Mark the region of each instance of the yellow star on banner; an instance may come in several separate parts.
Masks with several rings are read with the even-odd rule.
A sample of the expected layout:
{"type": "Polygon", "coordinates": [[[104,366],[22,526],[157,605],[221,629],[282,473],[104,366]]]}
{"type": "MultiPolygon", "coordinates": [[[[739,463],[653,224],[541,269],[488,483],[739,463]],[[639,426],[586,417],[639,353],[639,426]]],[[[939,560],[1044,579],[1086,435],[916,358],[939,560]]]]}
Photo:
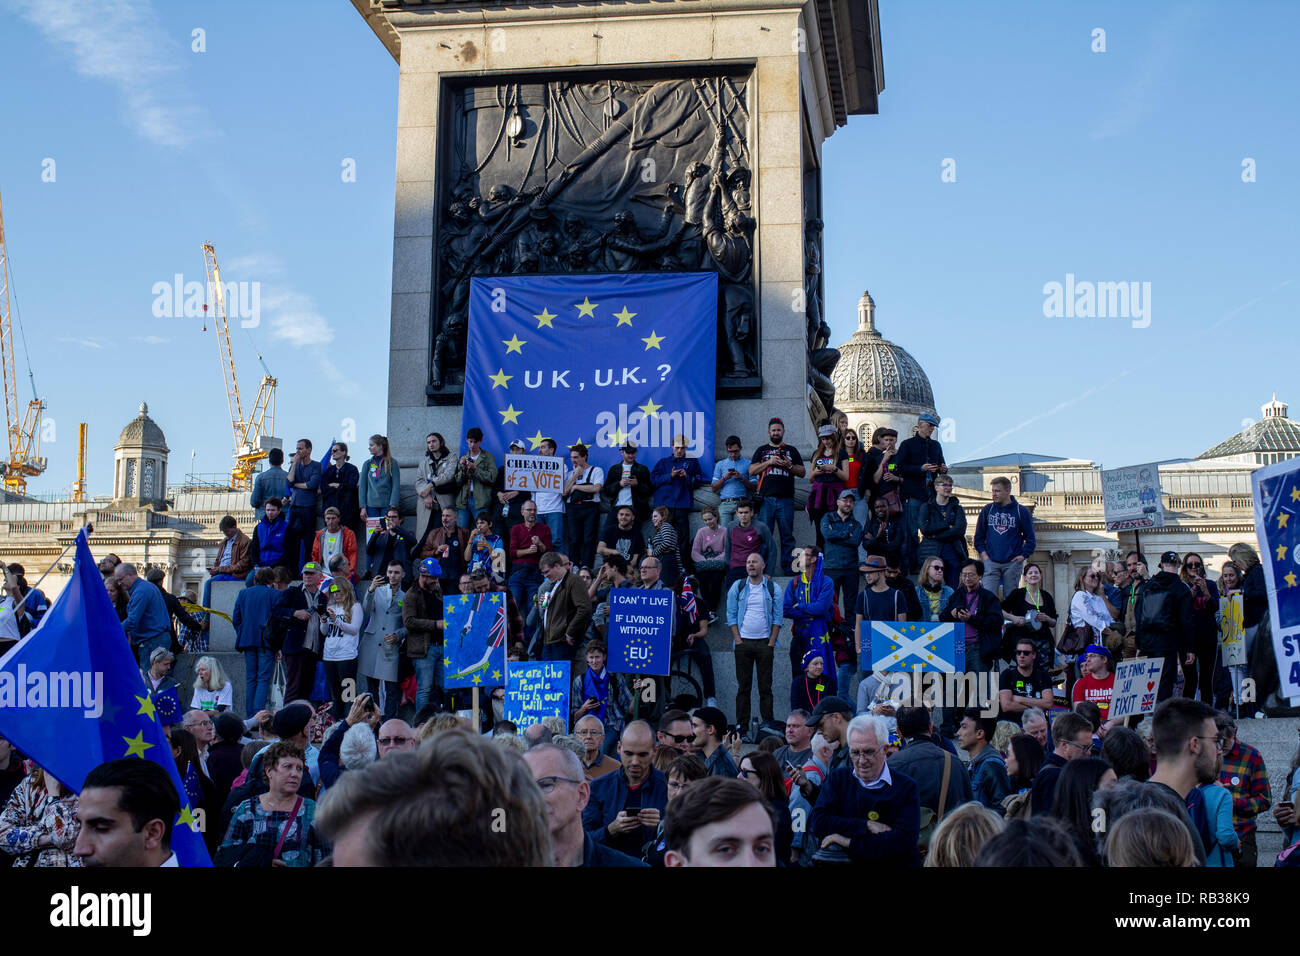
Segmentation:
{"type": "Polygon", "coordinates": [[[476,684],[481,684],[481,675],[475,674],[472,679],[473,684],[478,685],[476,684]]]}
{"type": "Polygon", "coordinates": [[[1295,486],[1290,494],[1291,501],[1300,501],[1300,486],[1295,486]]]}
{"type": "Polygon", "coordinates": [[[1297,575],[1293,571],[1284,576],[1284,578],[1287,582],[1289,586],[1294,587],[1297,583],[1297,575]]]}
{"type": "Polygon", "coordinates": [[[193,815],[190,806],[187,804],[181,811],[177,822],[182,825],[186,825],[190,826],[193,832],[199,832],[196,827],[197,821],[193,815]]]}
{"type": "Polygon", "coordinates": [[[491,673],[494,680],[500,680],[502,676],[500,670],[495,670],[491,673]]]}
{"type": "Polygon", "coordinates": [[[618,320],[616,327],[624,325],[632,326],[632,320],[637,314],[629,311],[624,304],[622,311],[613,314],[618,320]]]}
{"type": "Polygon", "coordinates": [[[519,340],[517,335],[512,335],[512,340],[502,340],[502,344],[507,346],[507,353],[516,352],[522,355],[522,345],[526,344],[526,340],[519,340]]]}
{"type": "Polygon", "coordinates": [[[460,604],[467,604],[469,599],[467,594],[460,594],[460,604]]]}
{"type": "Polygon", "coordinates": [[[143,741],[143,731],[140,731],[134,738],[126,737],[121,738],[127,743],[127,749],[123,756],[137,756],[143,759],[145,750],[155,745],[143,741]]]}
{"type": "Polygon", "coordinates": [[[141,705],[136,715],[146,715],[150,720],[154,719],[155,713],[155,705],[149,696],[142,697],[136,696],[134,697],[141,705]]]}
{"type": "Polygon", "coordinates": [[[541,433],[539,429],[535,435],[530,437],[527,439],[531,444],[531,450],[537,450],[545,439],[545,436],[541,433]]]}
{"type": "Polygon", "coordinates": [[[1278,529],[1285,527],[1289,518],[1289,514],[1284,513],[1278,515],[1278,529]]]}
{"type": "Polygon", "coordinates": [[[579,317],[586,316],[594,318],[594,310],[598,305],[589,302],[589,297],[585,296],[583,303],[574,304],[574,307],[578,309],[579,317]]]}
{"type": "Polygon", "coordinates": [[[651,397],[645,404],[637,407],[648,417],[656,417],[659,409],[663,407],[662,405],[656,405],[651,397]]]}
{"type": "Polygon", "coordinates": [[[514,409],[511,403],[507,409],[498,411],[503,420],[501,424],[511,423],[518,424],[518,418],[521,412],[514,409]]]}
{"type": "Polygon", "coordinates": [[[1276,560],[1280,561],[1285,559],[1286,553],[1289,548],[1285,545],[1279,545],[1276,550],[1276,560]]]}
{"type": "Polygon", "coordinates": [[[451,659],[448,657],[444,657],[444,667],[450,667],[452,663],[451,659]]]}
{"type": "Polygon", "coordinates": [[[489,376],[493,388],[500,387],[508,389],[507,382],[515,376],[504,374],[503,369],[499,368],[498,372],[494,375],[489,376]]]}
{"type": "Polygon", "coordinates": [[[547,327],[553,329],[552,321],[557,315],[549,312],[548,308],[544,307],[543,312],[533,316],[538,322],[538,328],[547,327]]]}
{"type": "Polygon", "coordinates": [[[619,429],[610,434],[610,439],[611,447],[618,448],[622,446],[627,440],[629,433],[619,429]]]}
{"type": "Polygon", "coordinates": [[[648,350],[652,348],[661,350],[660,348],[660,344],[666,337],[657,335],[652,328],[651,336],[647,338],[642,338],[642,341],[646,343],[645,350],[648,350]]]}

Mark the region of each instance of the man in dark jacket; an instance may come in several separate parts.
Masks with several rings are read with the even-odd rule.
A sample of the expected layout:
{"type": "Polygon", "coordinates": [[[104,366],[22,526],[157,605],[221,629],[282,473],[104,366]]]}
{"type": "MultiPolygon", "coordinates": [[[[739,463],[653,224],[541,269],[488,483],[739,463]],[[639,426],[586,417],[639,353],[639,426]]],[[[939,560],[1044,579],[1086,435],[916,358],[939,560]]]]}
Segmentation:
{"type": "Polygon", "coordinates": [[[1185,663],[1190,667],[1195,661],[1195,637],[1193,623],[1191,591],[1178,575],[1180,563],[1176,552],[1166,551],[1160,556],[1160,570],[1141,586],[1136,594],[1135,609],[1138,651],[1143,656],[1164,658],[1157,694],[1157,705],[1172,695],[1181,655],[1185,655],[1185,663]]]}
{"type": "Polygon", "coordinates": [[[659,459],[651,473],[655,505],[669,507],[671,514],[671,521],[677,532],[683,566],[693,571],[693,563],[690,557],[692,539],[689,526],[690,515],[694,505],[694,489],[706,482],[700,466],[699,459],[686,457],[687,443],[685,435],[676,435],[673,439],[673,455],[659,459]]]}
{"type": "Polygon", "coordinates": [[[931,741],[933,730],[930,714],[924,707],[902,707],[897,714],[897,729],[904,742],[900,750],[887,760],[891,771],[904,773],[916,782],[920,805],[939,813],[941,804],[944,815],[973,798],[970,780],[958,758],[931,741]],[[946,798],[941,794],[945,768],[948,779],[946,798]]]}
{"type": "Polygon", "coordinates": [[[308,699],[313,689],[317,663],[320,659],[319,611],[327,601],[327,593],[320,590],[325,577],[323,568],[314,562],[309,562],[302,568],[302,582],[301,587],[287,584],[288,569],[276,568],[276,584],[281,593],[272,611],[272,617],[285,621],[285,639],[281,650],[286,668],[286,685],[285,696],[287,700],[308,699]]]}
{"type": "Polygon", "coordinates": [[[957,743],[969,756],[967,767],[970,776],[973,798],[999,814],[1003,813],[1002,801],[1011,791],[1009,779],[1004,760],[998,750],[989,743],[996,731],[996,718],[985,716],[979,707],[966,708],[957,730],[957,743]]]}
{"type": "Polygon", "coordinates": [[[629,439],[622,448],[622,461],[607,469],[601,495],[611,505],[607,524],[614,522],[618,505],[626,504],[632,506],[638,523],[643,524],[649,520],[654,489],[649,468],[636,460],[637,445],[629,439]]]}
{"type": "Polygon", "coordinates": [[[884,756],[888,742],[888,725],[883,717],[860,714],[848,724],[846,745],[851,765],[832,769],[818,796],[811,818],[811,828],[818,838],[823,851],[834,845],[841,848],[853,863],[905,867],[919,865],[918,843],[920,800],[916,782],[904,773],[892,771],[884,756]]]}
{"type": "Polygon", "coordinates": [[[544,554],[539,561],[541,572],[552,584],[544,611],[544,626],[542,659],[572,661],[578,648],[583,646],[593,611],[588,589],[579,576],[567,567],[562,556],[551,551],[544,554]]]}
{"type": "Polygon", "coordinates": [[[592,781],[590,799],[582,813],[583,829],[592,841],[634,856],[655,834],[667,805],[667,781],[665,775],[652,766],[656,749],[653,729],[645,721],[635,720],[625,727],[619,745],[620,770],[592,781]]]}
{"type": "Polygon", "coordinates": [[[1034,816],[1050,813],[1054,803],[1055,790],[1061,771],[1069,761],[1091,755],[1092,739],[1092,724],[1078,713],[1070,712],[1057,717],[1052,723],[1051,734],[1054,748],[1035,777],[1031,794],[1031,811],[1034,816]]]}
{"type": "Polygon", "coordinates": [[[820,530],[825,543],[823,569],[825,574],[840,591],[844,617],[846,621],[852,621],[860,582],[858,553],[863,531],[862,525],[853,516],[857,492],[853,489],[845,489],[839,496],[836,510],[823,516],[820,523],[820,530]]]}
{"type": "Polygon", "coordinates": [[[438,583],[443,571],[436,558],[429,557],[422,559],[415,584],[403,595],[402,620],[407,633],[403,650],[415,669],[417,681],[416,710],[421,710],[431,699],[441,705],[443,697],[443,610],[442,591],[438,583]]]}
{"type": "Polygon", "coordinates": [[[933,496],[931,486],[936,475],[946,473],[947,469],[941,444],[930,436],[940,423],[937,416],[927,412],[919,416],[915,435],[900,443],[896,457],[897,469],[902,475],[900,494],[904,502],[905,535],[904,570],[909,574],[915,574],[919,569],[917,558],[917,535],[920,529],[920,511],[923,504],[933,496]]]}
{"type": "Polygon", "coordinates": [[[403,528],[400,510],[394,506],[387,509],[384,523],[369,539],[366,544],[366,550],[369,560],[366,576],[371,579],[385,574],[389,565],[395,561],[402,565],[405,580],[412,577],[411,554],[415,544],[415,538],[403,528]]]}
{"type": "Polygon", "coordinates": [[[269,646],[264,636],[266,627],[280,594],[271,586],[274,579],[274,571],[270,568],[258,568],[254,573],[254,585],[240,592],[236,599],[232,615],[232,623],[236,633],[236,650],[244,653],[247,684],[246,701],[248,712],[255,713],[263,709],[269,693],[274,665],[274,656],[282,648],[269,646]]]}
{"type": "Polygon", "coordinates": [[[573,752],[548,743],[544,743],[527,750],[524,758],[545,798],[555,866],[564,867],[645,867],[640,860],[613,849],[605,843],[598,843],[583,829],[582,813],[590,801],[590,788],[580,759],[573,752]]]}
{"type": "Polygon", "coordinates": [[[991,669],[1001,644],[1003,620],[1000,603],[993,593],[979,584],[984,572],[983,562],[972,558],[964,564],[960,572],[959,586],[952,596],[948,606],[940,615],[940,621],[966,624],[965,643],[966,673],[978,673],[991,669]]]}
{"type": "MultiPolygon", "coordinates": [[[[277,498],[266,499],[263,505],[264,514],[254,527],[254,532],[249,541],[249,559],[252,567],[285,567],[294,572],[287,550],[288,532],[288,524],[282,512],[282,501],[277,498]]],[[[249,586],[252,582],[251,573],[246,581],[249,586]]]]}

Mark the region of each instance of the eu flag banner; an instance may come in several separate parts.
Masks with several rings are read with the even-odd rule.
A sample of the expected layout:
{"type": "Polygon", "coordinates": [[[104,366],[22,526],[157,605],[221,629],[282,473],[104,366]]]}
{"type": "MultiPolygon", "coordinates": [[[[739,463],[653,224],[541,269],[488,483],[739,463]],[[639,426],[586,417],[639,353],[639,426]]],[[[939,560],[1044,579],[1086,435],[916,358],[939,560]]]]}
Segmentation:
{"type": "Polygon", "coordinates": [[[495,687],[504,685],[505,658],[504,643],[507,631],[506,596],[503,592],[444,596],[444,686],[449,689],[472,687],[495,687]]]}
{"type": "Polygon", "coordinates": [[[607,466],[619,460],[618,448],[630,439],[643,451],[642,461],[652,466],[656,459],[670,454],[674,435],[686,435],[689,456],[711,460],[713,445],[718,280],[715,273],[576,275],[572,276],[508,276],[471,279],[462,431],[477,425],[484,433],[483,446],[500,458],[514,437],[525,438],[532,453],[550,436],[562,449],[580,442],[589,447],[591,465],[607,466]]]}
{"type": "Polygon", "coordinates": [[[870,645],[871,669],[877,671],[937,672],[949,674],[965,671],[965,637],[963,624],[932,622],[882,622],[872,621],[870,645]]]}
{"type": "Polygon", "coordinates": [[[564,718],[566,729],[569,721],[570,673],[570,661],[529,661],[525,662],[507,662],[504,709],[505,719],[512,722],[522,730],[552,716],[564,718]]]}
{"type": "Polygon", "coordinates": [[[1254,503],[1255,524],[1267,589],[1272,635],[1280,681],[1279,695],[1293,699],[1300,698],[1300,551],[1300,459],[1292,459],[1259,469],[1252,474],[1252,495],[1254,503]]]}
{"type": "Polygon", "coordinates": [[[75,564],[71,580],[39,624],[0,659],[0,733],[73,792],[80,792],[87,773],[103,762],[131,756],[153,761],[166,769],[182,805],[172,836],[172,848],[181,866],[211,866],[200,828],[218,821],[205,821],[201,810],[195,810],[183,784],[148,691],[87,544],[85,529],[77,535],[75,564]]]}
{"type": "Polygon", "coordinates": [[[674,627],[675,593],[669,589],[653,589],[613,588],[609,593],[608,646],[608,670],[614,673],[633,673],[666,676],[670,673],[671,646],[674,627]]]}

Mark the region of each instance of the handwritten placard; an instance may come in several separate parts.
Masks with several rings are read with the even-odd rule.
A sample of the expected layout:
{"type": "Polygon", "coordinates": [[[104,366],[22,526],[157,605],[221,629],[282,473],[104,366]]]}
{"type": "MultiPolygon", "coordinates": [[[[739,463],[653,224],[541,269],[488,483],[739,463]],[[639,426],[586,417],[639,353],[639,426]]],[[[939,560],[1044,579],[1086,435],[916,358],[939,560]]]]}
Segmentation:
{"type": "Polygon", "coordinates": [[[566,661],[532,661],[528,662],[506,662],[505,719],[514,723],[521,730],[538,723],[547,717],[557,716],[563,719],[568,728],[570,681],[570,663],[566,661]]]}
{"type": "Polygon", "coordinates": [[[563,492],[565,473],[565,460],[557,456],[515,455],[505,455],[504,460],[505,477],[504,482],[506,491],[549,492],[563,492]]]}
{"type": "Polygon", "coordinates": [[[1131,716],[1151,714],[1155,710],[1157,693],[1164,662],[1164,658],[1138,658],[1119,662],[1116,666],[1114,685],[1108,719],[1131,716]]]}
{"type": "Polygon", "coordinates": [[[1244,642],[1243,612],[1242,595],[1236,594],[1220,598],[1220,645],[1222,652],[1222,666],[1240,666],[1246,664],[1246,652],[1244,642]]]}

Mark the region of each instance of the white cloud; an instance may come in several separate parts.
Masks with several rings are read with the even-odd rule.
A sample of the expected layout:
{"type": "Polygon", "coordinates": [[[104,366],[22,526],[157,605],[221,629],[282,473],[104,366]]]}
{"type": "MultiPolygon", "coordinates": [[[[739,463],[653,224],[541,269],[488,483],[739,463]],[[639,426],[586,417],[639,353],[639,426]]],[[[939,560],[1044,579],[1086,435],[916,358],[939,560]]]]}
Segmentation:
{"type": "Polygon", "coordinates": [[[90,350],[102,350],[105,346],[103,341],[92,337],[62,337],[60,341],[78,345],[90,350]]]}
{"type": "Polygon", "coordinates": [[[168,60],[171,51],[189,50],[182,37],[170,37],[163,31],[148,0],[100,0],[91,7],[57,0],[25,0],[12,3],[13,9],[53,43],[67,49],[71,66],[81,75],[105,82],[116,88],[124,101],[128,120],[140,136],[160,145],[180,148],[208,134],[206,112],[176,80],[177,64],[168,60]]]}
{"type": "Polygon", "coordinates": [[[264,293],[261,306],[273,337],[299,347],[327,345],[333,341],[334,333],[329,321],[318,312],[310,296],[284,288],[268,294],[264,293]]]}
{"type": "Polygon", "coordinates": [[[132,340],[149,345],[154,345],[165,344],[169,342],[169,338],[153,335],[147,335],[145,336],[131,336],[132,340]]]}

